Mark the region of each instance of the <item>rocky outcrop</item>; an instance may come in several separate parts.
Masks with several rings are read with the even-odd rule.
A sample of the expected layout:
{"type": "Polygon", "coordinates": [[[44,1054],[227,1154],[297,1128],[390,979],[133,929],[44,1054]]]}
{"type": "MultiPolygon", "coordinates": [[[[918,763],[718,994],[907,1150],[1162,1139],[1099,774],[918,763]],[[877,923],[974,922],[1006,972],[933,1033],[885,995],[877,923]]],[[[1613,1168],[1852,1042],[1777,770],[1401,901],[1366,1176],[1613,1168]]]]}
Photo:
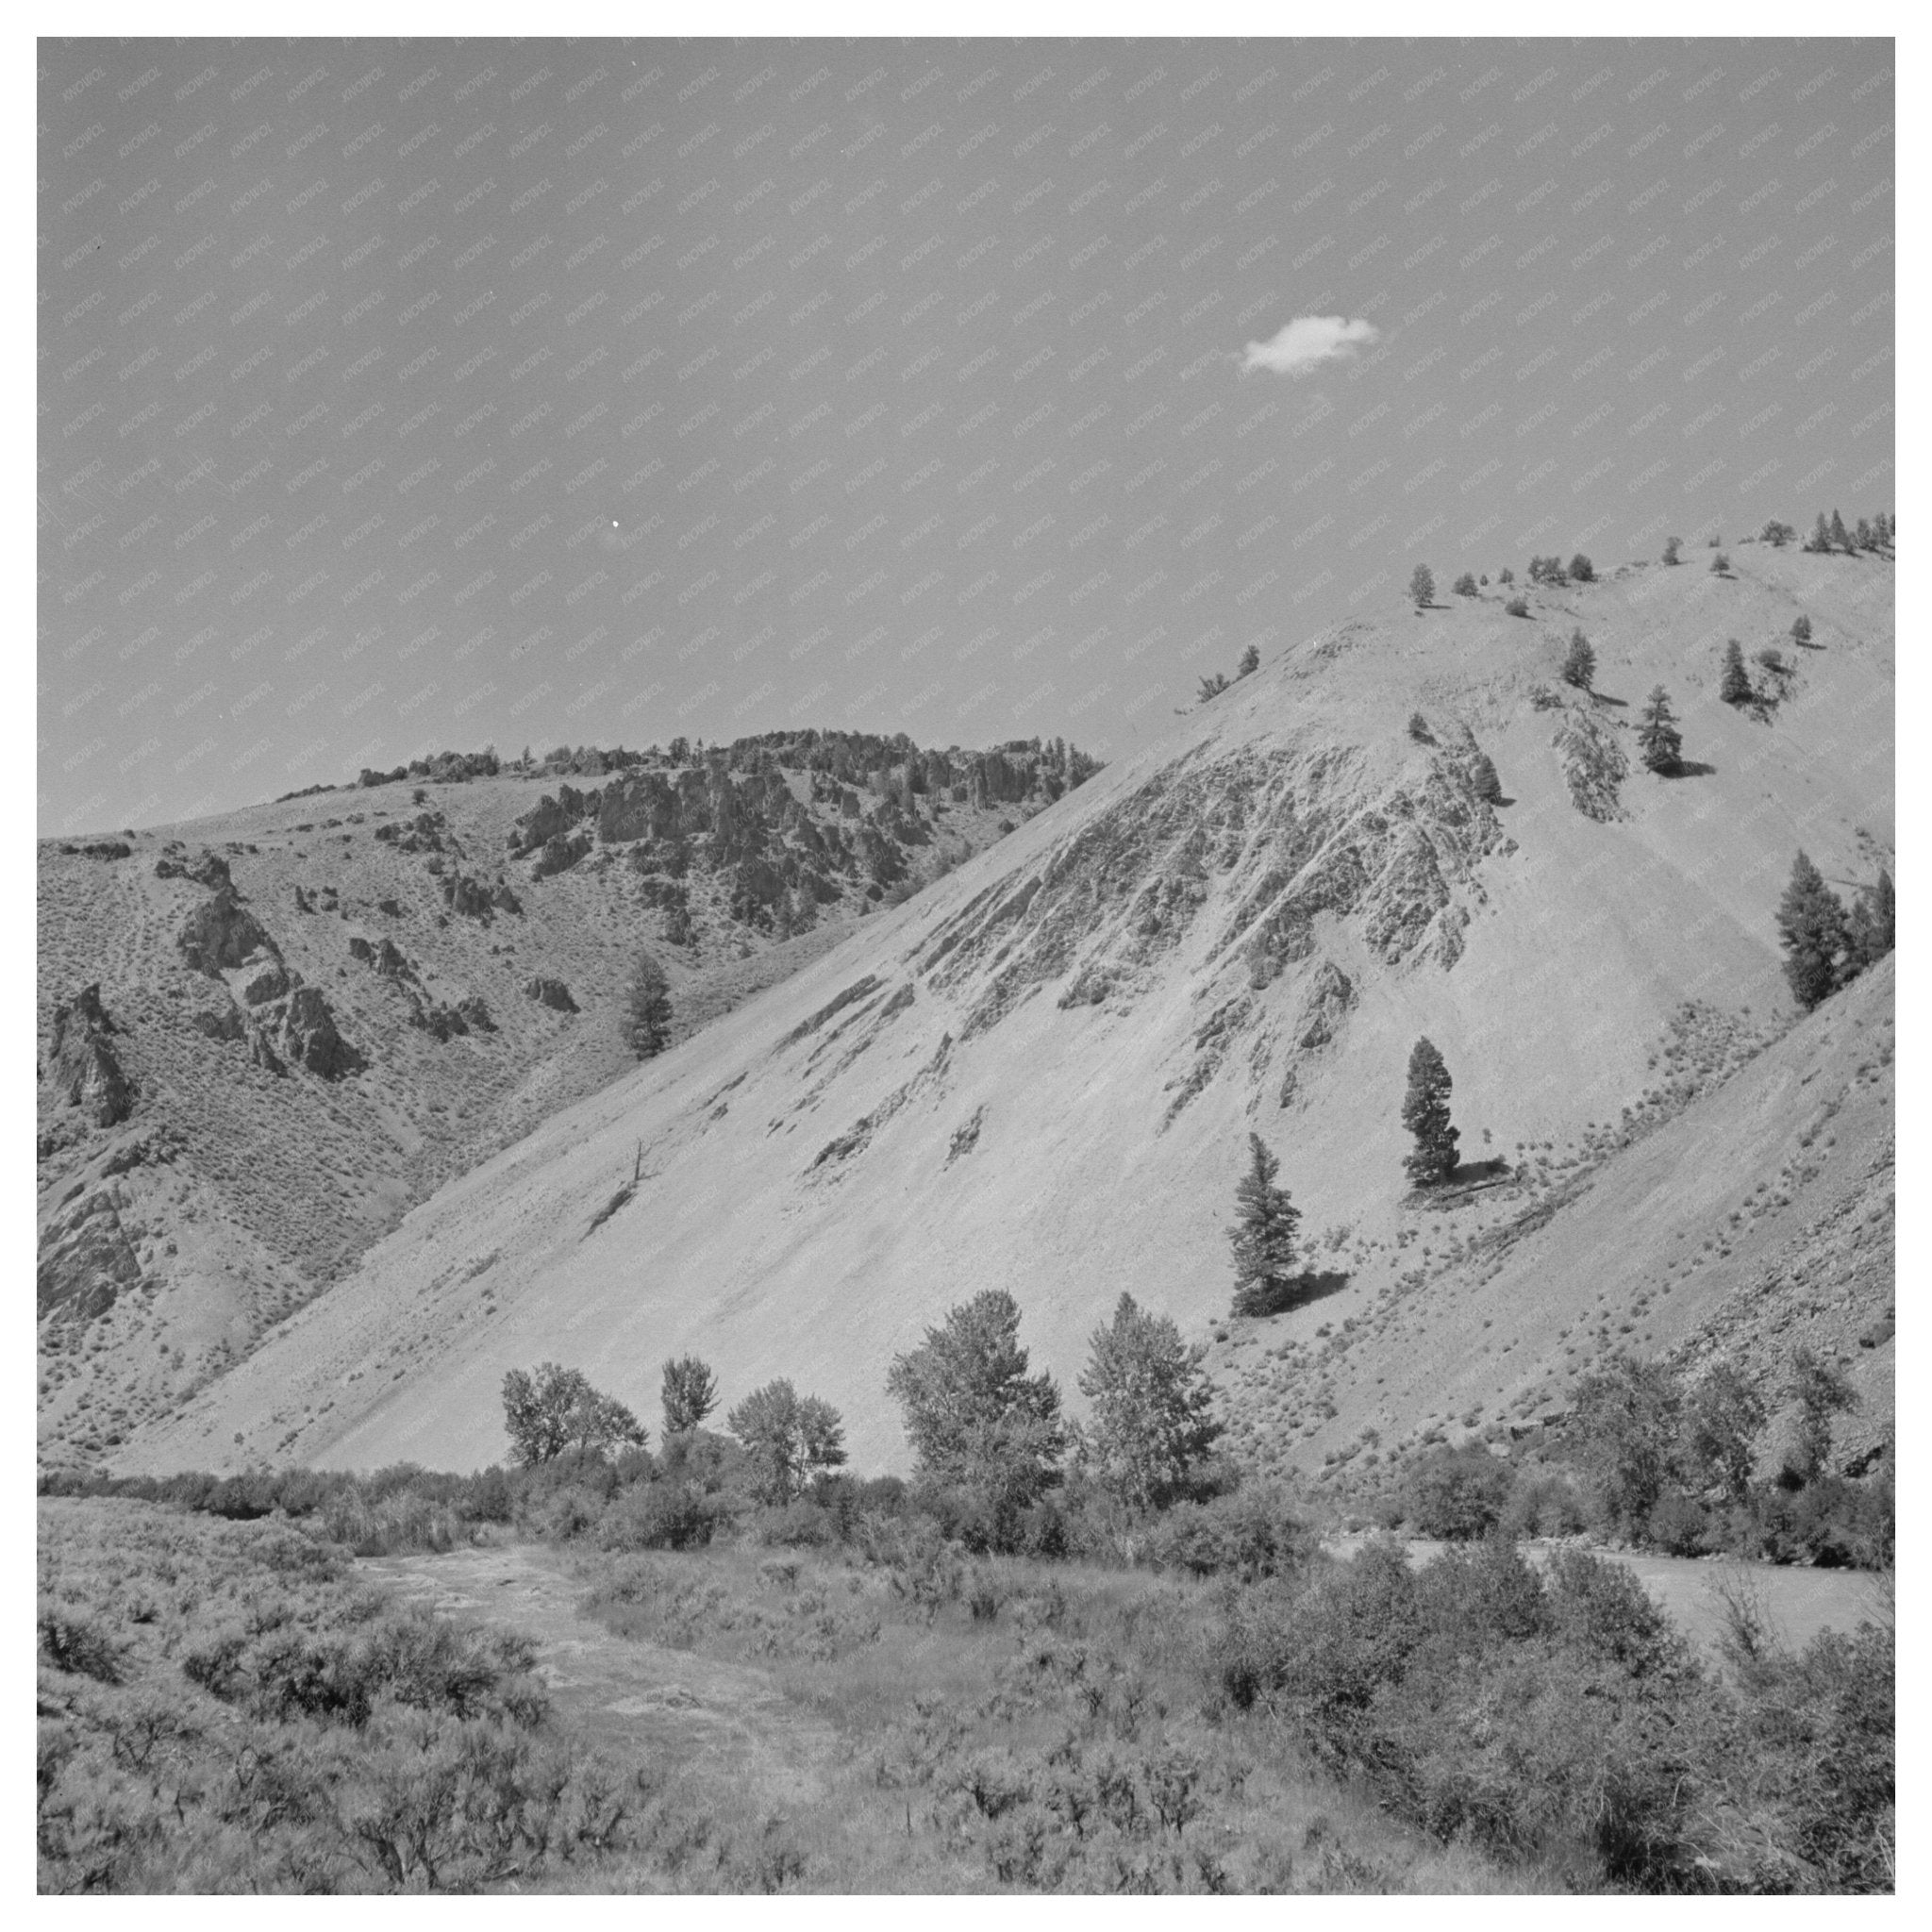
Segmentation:
{"type": "Polygon", "coordinates": [[[538,880],[556,875],[574,867],[589,855],[592,842],[588,835],[581,832],[568,838],[557,834],[546,841],[539,853],[532,870],[532,878],[538,880]]]}
{"type": "Polygon", "coordinates": [[[579,1009],[567,986],[561,980],[544,976],[535,976],[525,982],[523,991],[526,997],[551,1009],[565,1013],[576,1013],[579,1009]]]}
{"type": "Polygon", "coordinates": [[[224,885],[209,899],[192,908],[179,931],[176,943],[187,967],[213,978],[250,962],[258,956],[280,963],[280,951],[254,915],[239,905],[232,887],[224,885]]]}
{"type": "Polygon", "coordinates": [[[163,879],[180,877],[205,886],[212,891],[232,890],[232,878],[227,860],[205,848],[192,861],[178,857],[178,851],[167,852],[156,862],[155,876],[163,879]]]}
{"type": "Polygon", "coordinates": [[[1586,817],[1605,824],[1624,817],[1619,791],[1628,769],[1627,759],[1611,728],[1591,711],[1573,709],[1552,741],[1558,754],[1574,807],[1586,817]]]}
{"type": "Polygon", "coordinates": [[[139,1282],[142,1273],[139,1257],[121,1218],[117,1190],[95,1187],[58,1211],[42,1229],[37,1262],[37,1316],[55,1316],[78,1324],[90,1322],[108,1311],[122,1291],[139,1282]]]}
{"type": "Polygon", "coordinates": [[[102,1005],[98,982],[84,988],[73,1002],[57,1004],[53,1012],[53,1033],[47,1071],[48,1082],[66,1104],[81,1108],[96,1126],[106,1127],[118,1124],[133,1110],[138,1090],[126,1076],[108,1041],[117,1030],[102,1005]]]}
{"type": "Polygon", "coordinates": [[[398,852],[440,854],[456,848],[449,837],[446,819],[441,812],[423,811],[412,819],[392,821],[377,827],[374,835],[377,841],[393,845],[398,852]]]}

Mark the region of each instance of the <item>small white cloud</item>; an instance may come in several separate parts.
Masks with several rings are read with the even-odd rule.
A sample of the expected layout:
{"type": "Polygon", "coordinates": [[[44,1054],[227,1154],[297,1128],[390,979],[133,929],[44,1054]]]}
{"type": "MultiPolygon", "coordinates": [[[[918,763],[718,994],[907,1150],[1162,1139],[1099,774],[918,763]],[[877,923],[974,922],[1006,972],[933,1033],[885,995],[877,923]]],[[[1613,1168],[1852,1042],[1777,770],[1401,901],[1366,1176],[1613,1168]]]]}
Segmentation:
{"type": "Polygon", "coordinates": [[[1365,319],[1347,320],[1341,316],[1307,316],[1294,318],[1266,342],[1249,341],[1241,366],[1241,374],[1263,371],[1300,378],[1324,362],[1352,357],[1358,346],[1379,341],[1380,331],[1365,319]]]}

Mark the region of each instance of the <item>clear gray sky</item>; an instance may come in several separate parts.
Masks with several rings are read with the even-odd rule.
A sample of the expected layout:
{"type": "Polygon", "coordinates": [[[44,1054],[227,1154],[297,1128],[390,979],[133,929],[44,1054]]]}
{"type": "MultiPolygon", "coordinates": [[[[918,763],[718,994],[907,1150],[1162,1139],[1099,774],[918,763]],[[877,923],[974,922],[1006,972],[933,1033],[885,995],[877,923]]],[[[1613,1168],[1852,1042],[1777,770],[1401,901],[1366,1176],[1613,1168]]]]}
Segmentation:
{"type": "Polygon", "coordinates": [[[1255,641],[1265,657],[1341,618],[1399,609],[1415,561],[1451,577],[1585,549],[1602,565],[1839,507],[1848,520],[1893,505],[1893,49],[1890,42],[40,42],[38,817],[42,834],[165,822],[441,749],[708,740],[803,724],[897,730],[941,745],[1056,733],[1118,757],[1255,641]]]}

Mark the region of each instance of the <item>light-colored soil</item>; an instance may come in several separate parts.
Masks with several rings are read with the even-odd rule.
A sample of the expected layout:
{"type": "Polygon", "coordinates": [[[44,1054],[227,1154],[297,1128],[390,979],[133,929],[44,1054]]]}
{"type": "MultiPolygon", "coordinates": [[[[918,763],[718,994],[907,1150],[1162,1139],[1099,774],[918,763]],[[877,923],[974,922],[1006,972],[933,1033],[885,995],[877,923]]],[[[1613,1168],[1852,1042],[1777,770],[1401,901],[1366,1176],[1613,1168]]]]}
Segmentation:
{"type": "Polygon", "coordinates": [[[503,1455],[498,1391],[506,1369],[557,1358],[650,1416],[664,1358],[693,1350],[717,1369],[726,1407],[774,1375],[834,1403],[861,1472],[907,1464],[887,1368],[952,1306],[989,1287],[1016,1294],[1034,1360],[1074,1395],[1093,1330],[1124,1290],[1196,1336],[1229,1329],[1215,1361],[1250,1460],[1312,1474],[1426,1434],[1493,1430],[1564,1400],[1575,1374],[1607,1347],[1707,1349],[1721,1330],[1776,1374],[1794,1339],[1815,1340],[1858,1378],[1869,1419],[1889,1411],[1891,1353],[1857,1345],[1890,1293],[1890,976],[1876,974],[1799,1026],[1780,969],[1774,909],[1800,845],[1847,894],[1892,860],[1892,566],[1740,545],[1734,578],[1637,565],[1531,599],[1535,622],[1506,618],[1494,598],[1353,625],[1289,651],[807,969],[440,1191],[257,1357],[120,1454],[125,1469],[295,1462],[480,1467],[503,1455]],[[1231,1284],[1225,1231],[1251,1130],[1279,1152],[1309,1257],[1342,1291],[1242,1337],[1224,1322],[1231,1284]],[[1407,1196],[1399,1110],[1408,1053],[1424,1033],[1444,1053],[1466,1159],[1501,1158],[1524,1177],[1452,1209],[1407,1196]],[[1667,688],[1698,770],[1666,781],[1631,756],[1616,819],[1578,811],[1556,740],[1567,708],[1585,708],[1626,752],[1647,691],[1667,688]],[[1793,685],[1767,723],[1716,698],[1724,635],[1799,659],[1793,685]],[[1561,691],[1556,669],[1577,625],[1597,649],[1597,693],[1561,691]],[[1465,726],[1497,763],[1506,802],[1482,803],[1460,764],[1465,726]],[[1525,1209],[1550,1206],[1595,1170],[1541,1233],[1472,1256],[1525,1209]],[[593,1226],[642,1151],[642,1181],[623,1208],[593,1226]],[[1684,1093],[1777,1041],[1684,1112],[1684,1093]],[[1796,652],[1788,632],[1802,610],[1821,648],[1796,652]]]}
{"type": "Polygon", "coordinates": [[[531,1641],[558,1715],[574,1737],[635,1759],[678,1765],[680,1785],[726,1787],[766,1807],[794,1807],[823,1796],[839,1742],[833,1728],[784,1696],[767,1672],[615,1634],[575,1608],[586,1588],[564,1557],[543,1545],[508,1544],[432,1555],[361,1558],[356,1568],[368,1581],[453,1618],[513,1631],[531,1641]]]}

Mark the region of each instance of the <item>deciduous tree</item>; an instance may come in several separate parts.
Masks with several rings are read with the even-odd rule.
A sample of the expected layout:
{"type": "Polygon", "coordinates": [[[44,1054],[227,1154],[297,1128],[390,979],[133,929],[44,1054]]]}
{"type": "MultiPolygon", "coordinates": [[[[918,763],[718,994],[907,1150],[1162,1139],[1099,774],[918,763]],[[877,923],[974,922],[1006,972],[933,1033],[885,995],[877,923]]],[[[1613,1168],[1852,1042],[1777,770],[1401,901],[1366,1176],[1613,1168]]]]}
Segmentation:
{"type": "Polygon", "coordinates": [[[669,1436],[698,1427],[717,1407],[719,1399],[715,1375],[709,1367],[693,1354],[664,1361],[661,1395],[665,1435],[669,1436]]]}
{"type": "Polygon", "coordinates": [[[794,1499],[814,1476],[845,1463],[841,1418],[836,1409],[817,1396],[799,1397],[789,1378],[777,1378],[747,1396],[729,1412],[725,1424],[746,1451],[752,1471],[754,1491],[761,1501],[779,1506],[794,1499]]]}
{"type": "Polygon", "coordinates": [[[901,1406],[920,1478],[936,1486],[958,1491],[987,1516],[997,1541],[1011,1542],[1022,1512],[1060,1480],[1058,1466],[1067,1445],[1058,1388],[1048,1374],[1027,1374],[1028,1352],[1016,1339],[1022,1312],[1011,1295],[1002,1290],[989,1290],[950,1310],[942,1325],[927,1328],[924,1343],[895,1357],[888,1370],[887,1390],[901,1406]]]}
{"type": "Polygon", "coordinates": [[[603,1451],[622,1441],[643,1446],[649,1434],[625,1405],[593,1389],[580,1371],[545,1361],[533,1373],[514,1369],[507,1373],[501,1389],[513,1457],[525,1467],[547,1461],[570,1449],[603,1451]]]}
{"type": "Polygon", "coordinates": [[[1191,1470],[1206,1457],[1224,1428],[1211,1415],[1214,1390],[1202,1369],[1205,1344],[1185,1344],[1173,1319],[1145,1312],[1124,1291],[1110,1322],[1092,1332],[1089,1364],[1078,1384],[1092,1405],[1092,1418],[1084,1439],[1084,1457],[1101,1485],[1134,1508],[1159,1507],[1181,1492],[1191,1470]]]}

